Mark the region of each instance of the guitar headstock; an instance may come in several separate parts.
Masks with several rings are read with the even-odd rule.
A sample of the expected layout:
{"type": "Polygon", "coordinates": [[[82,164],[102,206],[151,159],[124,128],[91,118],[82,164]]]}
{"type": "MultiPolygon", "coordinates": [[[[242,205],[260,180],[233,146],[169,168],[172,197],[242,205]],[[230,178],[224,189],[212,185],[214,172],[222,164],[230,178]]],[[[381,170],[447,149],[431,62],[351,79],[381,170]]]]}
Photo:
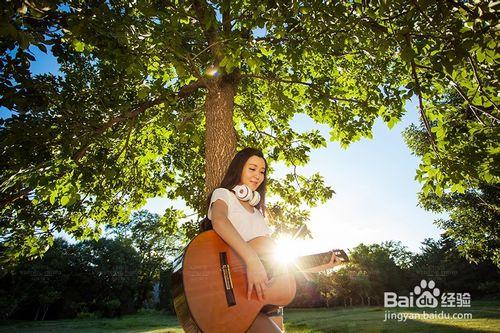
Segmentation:
{"type": "Polygon", "coordinates": [[[335,257],[339,259],[341,264],[344,264],[349,262],[349,259],[347,255],[344,250],[340,249],[335,249],[331,251],[335,256],[335,257]]]}

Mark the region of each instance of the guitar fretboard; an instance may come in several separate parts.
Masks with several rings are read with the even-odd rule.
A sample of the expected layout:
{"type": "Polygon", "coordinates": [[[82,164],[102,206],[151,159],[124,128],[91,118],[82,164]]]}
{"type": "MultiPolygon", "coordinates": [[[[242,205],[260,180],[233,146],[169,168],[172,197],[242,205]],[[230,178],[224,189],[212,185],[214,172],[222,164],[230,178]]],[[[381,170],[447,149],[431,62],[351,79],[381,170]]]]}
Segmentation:
{"type": "Polygon", "coordinates": [[[296,265],[301,269],[307,269],[318,266],[326,264],[330,261],[332,254],[332,250],[327,252],[299,257],[295,261],[296,265]]]}
{"type": "Polygon", "coordinates": [[[295,262],[298,267],[302,269],[307,269],[326,264],[329,262],[333,253],[341,262],[345,263],[349,261],[346,253],[342,250],[333,250],[327,252],[316,254],[304,256],[297,258],[295,262]]]}

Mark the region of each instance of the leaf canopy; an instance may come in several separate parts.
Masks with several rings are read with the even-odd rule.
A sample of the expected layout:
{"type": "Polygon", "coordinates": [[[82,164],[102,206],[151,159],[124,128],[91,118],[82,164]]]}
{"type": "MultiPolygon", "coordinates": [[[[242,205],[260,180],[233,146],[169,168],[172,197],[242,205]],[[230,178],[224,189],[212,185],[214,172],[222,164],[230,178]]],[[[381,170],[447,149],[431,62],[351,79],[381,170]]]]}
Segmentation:
{"type": "MultiPolygon", "coordinates": [[[[1,4],[1,106],[10,110],[11,116],[0,123],[1,161],[1,229],[4,263],[23,255],[36,255],[53,242],[53,232],[64,230],[76,238],[99,237],[102,225],[127,221],[131,212],[143,206],[147,198],[162,196],[181,199],[200,216],[204,215],[205,111],[206,94],[230,78],[236,90],[233,119],[239,146],[261,147],[272,163],[281,161],[294,169],[283,179],[271,179],[269,190],[285,199],[271,204],[269,211],[277,224],[294,228],[308,219],[302,203],[313,206],[330,198],[333,192],[318,174],[307,178],[296,175],[296,168],[308,163],[310,150],[326,146],[327,140],[338,141],[345,147],[363,137],[371,137],[372,124],[379,116],[391,127],[404,115],[406,102],[413,96],[418,96],[421,116],[427,131],[427,142],[435,151],[446,152],[449,147],[444,115],[468,112],[477,119],[475,132],[492,127],[497,133],[499,119],[498,100],[496,2],[416,1],[243,1],[92,1],[5,2],[1,4]],[[32,75],[29,70],[33,46],[56,57],[61,69],[58,74],[32,75]],[[325,139],[315,130],[299,133],[289,123],[299,112],[331,128],[330,137],[325,139]],[[452,91],[460,95],[460,109],[441,104],[452,91]]],[[[498,175],[485,171],[478,176],[490,183],[498,183],[498,175]]],[[[436,194],[446,188],[458,184],[443,180],[436,194]]],[[[433,173],[429,168],[420,170],[419,177],[433,173]]],[[[494,147],[487,151],[492,156],[499,152],[494,147]]]]}

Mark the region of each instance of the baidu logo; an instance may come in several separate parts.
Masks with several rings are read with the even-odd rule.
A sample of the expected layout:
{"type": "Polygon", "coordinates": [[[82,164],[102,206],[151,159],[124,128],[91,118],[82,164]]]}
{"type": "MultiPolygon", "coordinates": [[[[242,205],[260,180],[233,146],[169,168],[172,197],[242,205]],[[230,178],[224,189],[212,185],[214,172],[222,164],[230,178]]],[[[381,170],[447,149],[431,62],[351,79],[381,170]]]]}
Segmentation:
{"type": "Polygon", "coordinates": [[[419,297],[415,301],[417,307],[422,308],[428,307],[429,308],[434,308],[438,306],[439,302],[437,297],[440,295],[440,290],[435,287],[435,283],[432,279],[428,282],[425,280],[421,280],[420,286],[415,286],[414,290],[414,294],[419,297]]]}
{"type": "Polygon", "coordinates": [[[422,279],[418,285],[414,287],[413,292],[410,292],[409,296],[404,296],[398,295],[394,292],[384,292],[384,307],[394,308],[397,307],[408,307],[429,308],[435,308],[439,306],[444,307],[470,307],[470,293],[442,293],[433,280],[426,281],[428,280],[422,279]]]}

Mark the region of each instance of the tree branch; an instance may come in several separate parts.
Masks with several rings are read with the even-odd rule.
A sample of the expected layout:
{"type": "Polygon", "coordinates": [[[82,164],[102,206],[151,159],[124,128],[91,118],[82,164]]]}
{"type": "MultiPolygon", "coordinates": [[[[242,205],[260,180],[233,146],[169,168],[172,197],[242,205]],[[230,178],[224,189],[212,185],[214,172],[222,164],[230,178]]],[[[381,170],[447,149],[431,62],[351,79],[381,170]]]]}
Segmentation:
{"type": "MultiPolygon", "coordinates": [[[[174,96],[168,96],[160,97],[154,100],[145,102],[132,108],[127,112],[120,116],[114,117],[110,119],[102,126],[96,129],[92,132],[93,136],[100,135],[117,123],[120,123],[130,119],[134,119],[139,115],[151,107],[165,102],[173,98],[179,100],[189,96],[200,88],[205,87],[203,82],[197,81],[182,87],[174,96]]],[[[0,201],[0,208],[12,203],[29,194],[33,191],[33,188],[27,187],[14,194],[7,197],[0,201]]],[[[86,154],[92,142],[88,142],[75,153],[72,158],[74,162],[78,163],[86,154]]],[[[56,177],[60,177],[64,174],[60,174],[56,177]]]]}
{"type": "Polygon", "coordinates": [[[468,58],[471,65],[473,69],[474,76],[478,85],[480,90],[486,98],[490,101],[497,111],[499,110],[498,106],[493,102],[495,101],[491,100],[487,93],[485,91],[482,85],[482,83],[479,77],[476,65],[474,61],[470,55],[468,55],[468,58]]]}
{"type": "Polygon", "coordinates": [[[473,18],[477,18],[477,16],[474,12],[473,10],[472,10],[464,4],[459,1],[458,2],[451,0],[447,0],[447,1],[451,6],[456,8],[460,8],[464,10],[472,16],[473,18]]]}
{"type": "Polygon", "coordinates": [[[217,21],[215,17],[215,14],[204,0],[191,0],[197,19],[209,45],[212,45],[211,50],[213,55],[217,57],[220,52],[220,47],[217,42],[218,38],[218,31],[216,28],[217,21]]]}
{"type": "Polygon", "coordinates": [[[300,84],[312,87],[313,85],[312,83],[296,80],[283,79],[276,77],[269,77],[253,74],[241,74],[240,77],[243,78],[255,78],[269,81],[285,83],[296,84],[300,84]]]}
{"type": "Polygon", "coordinates": [[[11,195],[0,201],[0,207],[2,208],[6,205],[16,201],[21,198],[29,194],[34,190],[30,188],[25,188],[19,192],[11,195]]]}
{"type": "MultiPolygon", "coordinates": [[[[325,93],[322,91],[320,91],[318,86],[310,82],[306,82],[298,80],[283,79],[275,77],[269,77],[253,74],[240,74],[240,78],[255,78],[268,81],[275,82],[291,84],[298,84],[305,85],[321,93],[325,93]]],[[[354,99],[343,98],[328,96],[330,99],[355,103],[361,104],[361,101],[354,99]]]]}
{"type": "Polygon", "coordinates": [[[421,14],[428,22],[428,23],[432,24],[432,20],[421,8],[416,0],[412,0],[411,2],[416,9],[417,7],[417,9],[421,14]]]}
{"type": "Polygon", "coordinates": [[[126,152],[128,149],[130,137],[134,127],[136,118],[134,118],[130,121],[132,122],[128,125],[130,126],[126,137],[125,143],[123,147],[116,156],[116,159],[118,159],[124,151],[125,153],[125,159],[127,155],[127,152],[126,152]]]}
{"type": "Polygon", "coordinates": [[[280,145],[279,143],[279,139],[275,136],[271,134],[261,130],[260,129],[255,122],[252,116],[248,113],[246,108],[240,104],[234,103],[235,107],[237,107],[241,109],[241,110],[252,124],[257,132],[258,132],[260,136],[264,135],[268,136],[274,140],[280,145]]]}
{"type": "Polygon", "coordinates": [[[230,2],[231,1],[227,0],[222,2],[222,15],[223,31],[225,36],[227,37],[230,35],[232,26],[231,23],[230,6],[230,2]]]}
{"type": "MultiPolygon", "coordinates": [[[[143,112],[151,107],[163,103],[168,99],[159,97],[155,100],[145,102],[131,109],[127,112],[119,116],[114,117],[110,119],[102,126],[94,130],[93,133],[95,135],[101,135],[107,130],[115,125],[116,123],[120,123],[129,119],[133,119],[143,112]]],[[[91,143],[88,142],[74,154],[72,158],[74,162],[79,162],[80,159],[84,157],[91,143]]]]}
{"type": "MultiPolygon", "coordinates": [[[[446,77],[446,79],[450,82],[454,88],[464,100],[469,104],[469,108],[476,118],[480,122],[484,125],[486,125],[483,120],[480,119],[477,114],[474,110],[477,110],[494,120],[500,123],[500,119],[489,113],[482,107],[475,105],[460,87],[453,79],[451,76],[445,73],[441,73],[446,77]]],[[[487,99],[491,102],[494,107],[498,110],[498,107],[489,97],[482,89],[477,72],[476,73],[475,66],[472,60],[471,64],[474,70],[474,74],[479,85],[478,87],[482,92],[487,99]]],[[[434,69],[430,67],[423,65],[419,65],[415,64],[415,67],[433,71],[434,69]]]]}
{"type": "MultiPolygon", "coordinates": [[[[205,84],[199,80],[181,88],[178,93],[174,96],[168,96],[160,97],[154,100],[145,102],[131,109],[127,112],[120,116],[114,117],[109,120],[102,126],[94,131],[94,134],[99,135],[103,134],[107,130],[117,123],[120,123],[126,120],[136,118],[140,114],[144,112],[148,109],[159,104],[163,103],[167,101],[172,97],[176,99],[182,99],[190,95],[195,92],[198,88],[205,87],[205,84]]],[[[85,155],[91,143],[87,143],[73,156],[73,160],[77,162],[85,155]]]]}
{"type": "MultiPolygon", "coordinates": [[[[418,97],[420,114],[424,123],[427,133],[433,148],[437,154],[438,150],[432,134],[430,124],[428,119],[424,111],[423,101],[422,97],[421,88],[416,69],[415,61],[412,58],[411,63],[412,74],[417,90],[417,95],[418,97]]],[[[411,43],[408,36],[406,36],[407,44],[412,44],[411,43]]],[[[412,45],[409,45],[410,49],[412,45]]]]}
{"type": "Polygon", "coordinates": [[[475,111],[474,108],[469,105],[469,108],[474,115],[477,120],[484,126],[486,126],[486,124],[478,115],[475,111]]]}
{"type": "Polygon", "coordinates": [[[473,108],[479,111],[492,119],[492,120],[500,123],[500,119],[488,112],[482,107],[475,105],[468,97],[458,84],[458,83],[454,81],[452,77],[448,75],[446,75],[452,84],[455,89],[464,100],[468,103],[470,108],[473,108]]]}

